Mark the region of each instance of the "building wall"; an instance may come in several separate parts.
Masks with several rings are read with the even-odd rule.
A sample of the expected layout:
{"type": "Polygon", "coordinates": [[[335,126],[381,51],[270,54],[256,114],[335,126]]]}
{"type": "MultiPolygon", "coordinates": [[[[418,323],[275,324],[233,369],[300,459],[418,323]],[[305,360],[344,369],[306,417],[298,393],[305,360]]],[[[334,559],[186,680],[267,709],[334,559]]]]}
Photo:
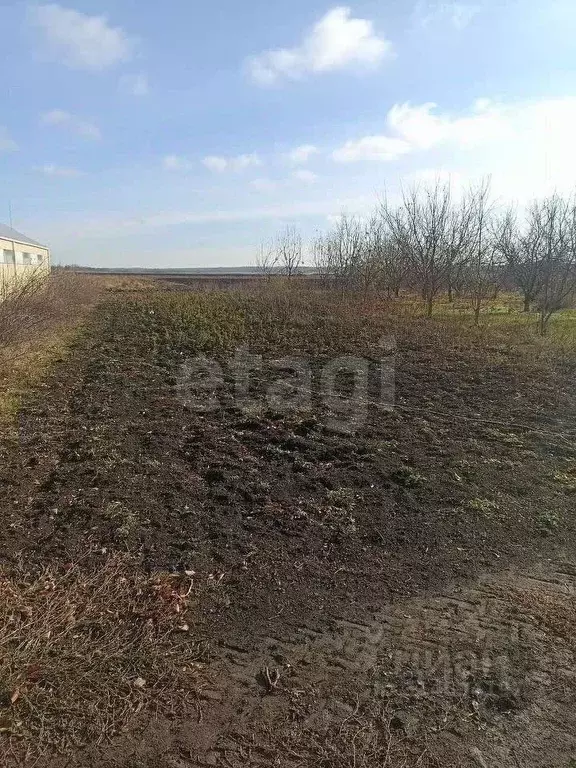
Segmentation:
{"type": "Polygon", "coordinates": [[[50,253],[48,248],[0,238],[0,297],[5,296],[19,283],[33,277],[49,275],[50,269],[50,253]]]}

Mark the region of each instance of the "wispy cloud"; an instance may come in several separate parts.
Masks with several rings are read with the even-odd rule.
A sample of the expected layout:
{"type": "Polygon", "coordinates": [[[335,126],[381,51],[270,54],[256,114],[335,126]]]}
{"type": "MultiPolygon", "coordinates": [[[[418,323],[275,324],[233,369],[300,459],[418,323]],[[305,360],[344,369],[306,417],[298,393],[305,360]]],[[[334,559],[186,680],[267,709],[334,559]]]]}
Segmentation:
{"type": "Polygon", "coordinates": [[[306,184],[313,184],[317,182],[319,178],[317,174],[309,170],[305,169],[300,169],[293,172],[292,177],[296,180],[302,182],[306,184]]]}
{"type": "Polygon", "coordinates": [[[119,27],[111,27],[106,16],[91,16],[75,10],[64,7],[58,4],[34,5],[29,12],[29,19],[43,34],[48,52],[53,59],[60,61],[71,68],[101,71],[130,60],[134,52],[135,41],[119,27]]]}
{"type": "Polygon", "coordinates": [[[457,30],[462,30],[467,27],[480,12],[481,10],[480,6],[472,3],[450,2],[418,2],[414,10],[413,17],[417,26],[424,27],[429,27],[435,24],[449,25],[457,30]]]}
{"type": "Polygon", "coordinates": [[[82,172],[74,168],[59,166],[55,164],[49,163],[37,167],[36,170],[41,173],[48,176],[63,177],[77,177],[83,174],[82,172]]]}
{"type": "Polygon", "coordinates": [[[218,173],[223,173],[229,171],[233,171],[238,172],[251,167],[257,167],[263,164],[256,152],[251,154],[243,154],[235,157],[213,156],[208,156],[203,158],[202,162],[204,166],[213,172],[218,173]]]}
{"type": "Polygon", "coordinates": [[[373,135],[363,137],[357,140],[351,140],[347,142],[341,147],[335,150],[332,154],[333,159],[337,162],[342,163],[350,163],[362,160],[373,160],[392,161],[411,151],[410,145],[403,140],[382,135],[373,135]]]}
{"type": "Polygon", "coordinates": [[[308,144],[296,147],[288,153],[288,160],[295,165],[304,165],[316,154],[318,154],[319,150],[316,146],[308,144]]]}
{"type": "Polygon", "coordinates": [[[195,225],[214,223],[230,223],[248,221],[258,221],[266,219],[295,219],[299,217],[308,217],[325,216],[346,210],[351,213],[362,213],[371,210],[374,204],[373,196],[351,197],[325,196],[320,200],[286,202],[249,208],[196,211],[168,211],[130,217],[110,217],[72,222],[68,219],[64,224],[58,226],[58,236],[65,236],[70,232],[76,233],[80,225],[86,233],[104,237],[117,235],[121,233],[141,231],[147,229],[169,227],[188,224],[195,225]]]}
{"type": "Polygon", "coordinates": [[[298,80],[309,74],[317,74],[357,67],[374,68],[386,58],[392,55],[392,44],[385,38],[376,34],[373,23],[369,20],[353,17],[350,7],[338,6],[327,12],[304,37],[300,44],[291,48],[271,49],[248,60],[247,67],[251,77],[258,85],[269,86],[274,85],[283,79],[298,80]]]}
{"type": "Polygon", "coordinates": [[[99,128],[93,123],[78,117],[64,110],[55,109],[42,114],[40,119],[41,125],[61,127],[87,139],[97,140],[101,138],[101,134],[99,128]]]}

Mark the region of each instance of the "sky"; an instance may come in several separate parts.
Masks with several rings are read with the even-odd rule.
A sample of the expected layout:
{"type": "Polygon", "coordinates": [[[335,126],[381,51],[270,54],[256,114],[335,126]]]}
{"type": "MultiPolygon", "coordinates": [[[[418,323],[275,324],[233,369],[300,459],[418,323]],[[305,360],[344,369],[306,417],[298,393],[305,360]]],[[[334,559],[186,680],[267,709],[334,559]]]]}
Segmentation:
{"type": "Polygon", "coordinates": [[[180,267],[253,265],[259,244],[287,225],[297,225],[308,240],[342,212],[365,216],[383,193],[393,198],[404,186],[447,179],[457,188],[491,175],[494,198],[524,204],[533,197],[576,187],[576,1],[567,0],[457,0],[360,0],[340,5],[323,0],[166,0],[162,4],[135,0],[68,0],[63,4],[0,0],[0,220],[51,246],[54,262],[106,266],[180,267]]]}

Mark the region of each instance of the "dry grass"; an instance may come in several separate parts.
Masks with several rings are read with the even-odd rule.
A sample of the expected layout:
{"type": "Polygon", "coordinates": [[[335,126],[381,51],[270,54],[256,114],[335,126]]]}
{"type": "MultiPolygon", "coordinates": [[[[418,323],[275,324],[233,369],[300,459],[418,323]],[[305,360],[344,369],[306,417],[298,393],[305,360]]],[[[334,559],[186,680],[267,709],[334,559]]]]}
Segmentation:
{"type": "Polygon", "coordinates": [[[48,368],[64,355],[67,348],[75,336],[75,329],[63,327],[45,334],[40,334],[36,339],[25,344],[8,346],[0,351],[0,359],[2,366],[0,373],[0,425],[6,429],[16,415],[22,398],[29,389],[39,384],[48,368]]]}
{"type": "Polygon", "coordinates": [[[41,273],[14,285],[10,294],[0,302],[0,349],[33,341],[38,335],[52,330],[68,323],[94,305],[102,294],[102,285],[91,277],[58,272],[45,277],[41,273]]]}
{"type": "Polygon", "coordinates": [[[47,567],[43,573],[34,576],[21,569],[17,572],[0,572],[0,763],[5,766],[11,758],[16,762],[100,742],[116,733],[135,715],[143,709],[170,712],[185,705],[194,691],[201,649],[187,637],[193,581],[191,576],[160,574],[149,576],[141,573],[128,557],[110,556],[105,560],[91,564],[47,567]]]}
{"type": "MultiPolygon", "coordinates": [[[[194,612],[191,576],[145,575],[128,556],[99,556],[84,564],[48,566],[42,574],[29,574],[25,568],[0,572],[0,764],[36,758],[55,751],[64,752],[109,738],[141,711],[171,712],[190,703],[199,685],[201,649],[190,636],[194,612]]],[[[516,313],[494,311],[475,329],[468,316],[446,311],[431,319],[421,317],[421,307],[409,298],[372,302],[313,290],[306,294],[273,280],[241,300],[233,296],[219,314],[207,297],[190,299],[190,294],[159,295],[153,315],[142,315],[150,325],[164,310],[171,316],[177,341],[192,339],[201,349],[222,343],[234,343],[244,334],[244,301],[248,299],[259,336],[266,332],[279,343],[292,343],[289,332],[309,338],[310,316],[317,325],[313,345],[331,342],[335,334],[354,349],[360,340],[400,331],[408,318],[430,347],[479,345],[478,354],[495,359],[522,344],[522,355],[559,354],[552,325],[549,338],[538,339],[530,319],[516,313]]],[[[59,274],[37,293],[0,312],[0,355],[4,355],[0,379],[0,416],[17,412],[20,394],[40,380],[54,360],[64,354],[79,325],[103,293],[131,294],[154,288],[154,281],[59,274]]],[[[311,766],[427,766],[449,765],[438,761],[424,739],[418,749],[394,721],[394,712],[358,710],[322,733],[295,731],[297,738],[273,741],[269,750],[290,756],[296,765],[311,766]]],[[[574,640],[573,600],[563,597],[552,605],[542,604],[542,624],[574,640]]],[[[576,336],[571,325],[566,349],[573,350],[576,336]]]]}
{"type": "MultiPolygon", "coordinates": [[[[117,732],[141,710],[171,711],[185,705],[192,694],[198,669],[199,647],[188,638],[185,621],[191,598],[191,577],[164,574],[146,575],[126,556],[92,557],[89,563],[69,565],[47,565],[43,573],[30,574],[25,567],[0,571],[0,765],[16,764],[102,741],[117,732]]],[[[23,395],[42,380],[50,366],[63,355],[89,313],[114,283],[97,277],[57,272],[48,279],[15,291],[0,304],[0,421],[6,438],[23,395]]]]}
{"type": "MultiPolygon", "coordinates": [[[[396,768],[456,768],[461,764],[444,751],[442,758],[437,757],[434,743],[429,745],[426,728],[418,727],[415,735],[405,712],[396,713],[386,704],[368,702],[363,705],[350,706],[350,713],[319,727],[303,727],[298,721],[300,717],[306,718],[302,706],[300,690],[298,697],[292,701],[292,716],[296,721],[292,724],[282,722],[262,735],[271,764],[283,764],[283,760],[295,768],[396,768]]],[[[245,743],[236,743],[235,748],[242,754],[249,754],[253,742],[247,738],[245,743]]]]}
{"type": "Polygon", "coordinates": [[[34,278],[15,288],[10,295],[0,302],[0,425],[6,429],[17,412],[21,397],[25,391],[38,384],[51,364],[62,356],[89,312],[102,297],[105,286],[98,278],[62,273],[55,273],[46,279],[34,278]]]}

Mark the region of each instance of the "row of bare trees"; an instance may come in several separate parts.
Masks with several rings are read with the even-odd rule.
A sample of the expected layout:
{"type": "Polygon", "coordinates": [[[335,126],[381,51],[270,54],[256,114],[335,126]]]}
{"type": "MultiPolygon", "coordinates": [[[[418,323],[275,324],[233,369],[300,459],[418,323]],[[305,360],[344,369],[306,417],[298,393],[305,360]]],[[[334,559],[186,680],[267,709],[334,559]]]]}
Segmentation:
{"type": "MultiPolygon", "coordinates": [[[[543,334],[553,313],[574,304],[576,297],[576,196],[554,195],[534,202],[520,215],[514,208],[502,209],[491,197],[490,182],[486,180],[455,198],[449,184],[437,183],[404,191],[399,202],[380,201],[369,220],[343,214],[329,231],[319,236],[311,246],[318,276],[329,286],[338,290],[397,296],[403,291],[418,292],[425,303],[427,315],[432,315],[435,302],[440,294],[469,300],[477,324],[487,299],[496,297],[501,289],[515,289],[522,293],[524,311],[538,310],[540,330],[543,334]]],[[[262,249],[259,264],[262,269],[294,276],[302,263],[302,239],[296,230],[289,227],[270,245],[262,249]]]]}

